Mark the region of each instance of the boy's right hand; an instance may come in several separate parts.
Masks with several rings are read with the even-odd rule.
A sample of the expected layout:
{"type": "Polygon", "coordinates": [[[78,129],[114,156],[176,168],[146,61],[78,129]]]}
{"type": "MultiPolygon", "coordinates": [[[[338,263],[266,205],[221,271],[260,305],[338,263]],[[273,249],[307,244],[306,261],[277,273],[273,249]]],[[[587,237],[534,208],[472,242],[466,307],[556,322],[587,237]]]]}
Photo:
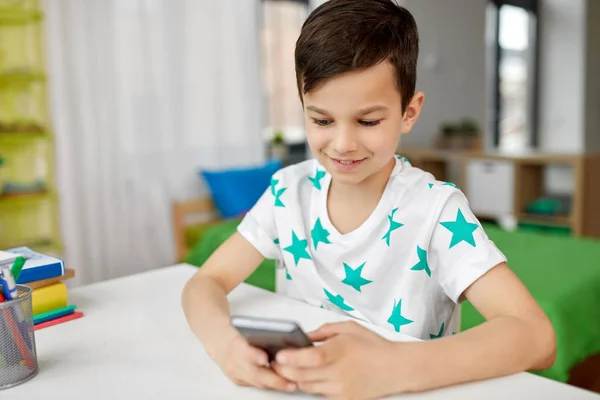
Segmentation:
{"type": "Polygon", "coordinates": [[[263,350],[253,347],[247,342],[245,338],[237,332],[228,340],[222,341],[222,348],[217,350],[214,358],[226,376],[236,384],[242,386],[253,386],[258,388],[292,392],[297,389],[297,385],[287,380],[279,375],[268,366],[268,356],[263,350]]]}

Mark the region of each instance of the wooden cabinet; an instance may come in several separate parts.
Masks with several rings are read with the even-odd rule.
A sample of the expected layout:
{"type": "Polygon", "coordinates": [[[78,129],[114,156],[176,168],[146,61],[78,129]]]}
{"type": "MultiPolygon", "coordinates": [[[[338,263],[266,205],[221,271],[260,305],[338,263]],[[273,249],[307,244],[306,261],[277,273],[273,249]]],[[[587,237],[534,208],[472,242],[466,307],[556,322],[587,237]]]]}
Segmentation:
{"type": "Polygon", "coordinates": [[[398,149],[398,153],[408,158],[412,165],[431,173],[439,180],[447,181],[449,177],[448,170],[456,169],[458,178],[454,181],[466,194],[476,215],[483,218],[497,218],[512,214],[518,221],[569,228],[574,235],[600,237],[600,153],[563,154],[535,152],[512,154],[498,152],[466,151],[462,152],[432,150],[428,149],[398,149]],[[532,201],[545,195],[545,169],[552,166],[569,167],[573,181],[573,190],[569,194],[571,206],[569,212],[564,215],[541,216],[528,213],[526,208],[532,201]]]}

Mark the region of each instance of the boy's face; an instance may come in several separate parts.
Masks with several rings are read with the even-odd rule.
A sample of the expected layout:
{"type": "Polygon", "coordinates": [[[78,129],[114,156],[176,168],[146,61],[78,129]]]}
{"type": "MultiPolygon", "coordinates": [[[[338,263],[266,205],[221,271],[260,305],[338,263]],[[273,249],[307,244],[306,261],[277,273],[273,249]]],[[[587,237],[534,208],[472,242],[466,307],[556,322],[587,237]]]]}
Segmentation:
{"type": "Polygon", "coordinates": [[[416,93],[403,115],[400,93],[397,88],[392,65],[386,61],[366,70],[349,72],[330,79],[318,90],[305,94],[303,98],[308,142],[311,149],[317,158],[337,182],[358,184],[379,173],[384,173],[394,155],[401,135],[410,131],[417,119],[423,102],[423,93],[416,93]]]}

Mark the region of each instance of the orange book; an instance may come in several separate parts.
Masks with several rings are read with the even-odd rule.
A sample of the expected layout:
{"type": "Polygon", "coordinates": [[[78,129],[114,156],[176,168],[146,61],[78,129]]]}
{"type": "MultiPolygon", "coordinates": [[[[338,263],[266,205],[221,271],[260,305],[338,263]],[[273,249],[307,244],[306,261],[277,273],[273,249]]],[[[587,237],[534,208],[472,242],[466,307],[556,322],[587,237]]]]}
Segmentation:
{"type": "Polygon", "coordinates": [[[66,268],[64,275],[54,277],[36,281],[29,282],[24,284],[32,289],[36,289],[66,280],[71,278],[75,276],[75,270],[66,268]]]}

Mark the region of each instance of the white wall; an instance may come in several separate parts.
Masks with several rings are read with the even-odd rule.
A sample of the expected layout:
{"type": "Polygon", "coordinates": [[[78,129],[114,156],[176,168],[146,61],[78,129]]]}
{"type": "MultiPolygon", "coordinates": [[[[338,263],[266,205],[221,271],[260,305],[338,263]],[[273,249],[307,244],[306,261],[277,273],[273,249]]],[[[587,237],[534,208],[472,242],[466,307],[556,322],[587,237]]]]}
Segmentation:
{"type": "Polygon", "coordinates": [[[569,151],[578,152],[584,150],[585,136],[584,130],[585,122],[584,100],[585,96],[585,62],[586,0],[542,0],[540,13],[541,25],[539,115],[539,144],[541,150],[562,152],[569,151]]]}
{"type": "Polygon", "coordinates": [[[407,147],[428,146],[439,131],[440,125],[445,122],[454,121],[467,117],[474,119],[483,127],[485,122],[485,44],[484,40],[486,0],[454,0],[450,1],[430,0],[405,0],[400,2],[413,14],[418,26],[420,37],[420,56],[418,69],[417,90],[423,91],[425,95],[424,107],[420,118],[410,134],[402,138],[402,146],[407,147]]]}

